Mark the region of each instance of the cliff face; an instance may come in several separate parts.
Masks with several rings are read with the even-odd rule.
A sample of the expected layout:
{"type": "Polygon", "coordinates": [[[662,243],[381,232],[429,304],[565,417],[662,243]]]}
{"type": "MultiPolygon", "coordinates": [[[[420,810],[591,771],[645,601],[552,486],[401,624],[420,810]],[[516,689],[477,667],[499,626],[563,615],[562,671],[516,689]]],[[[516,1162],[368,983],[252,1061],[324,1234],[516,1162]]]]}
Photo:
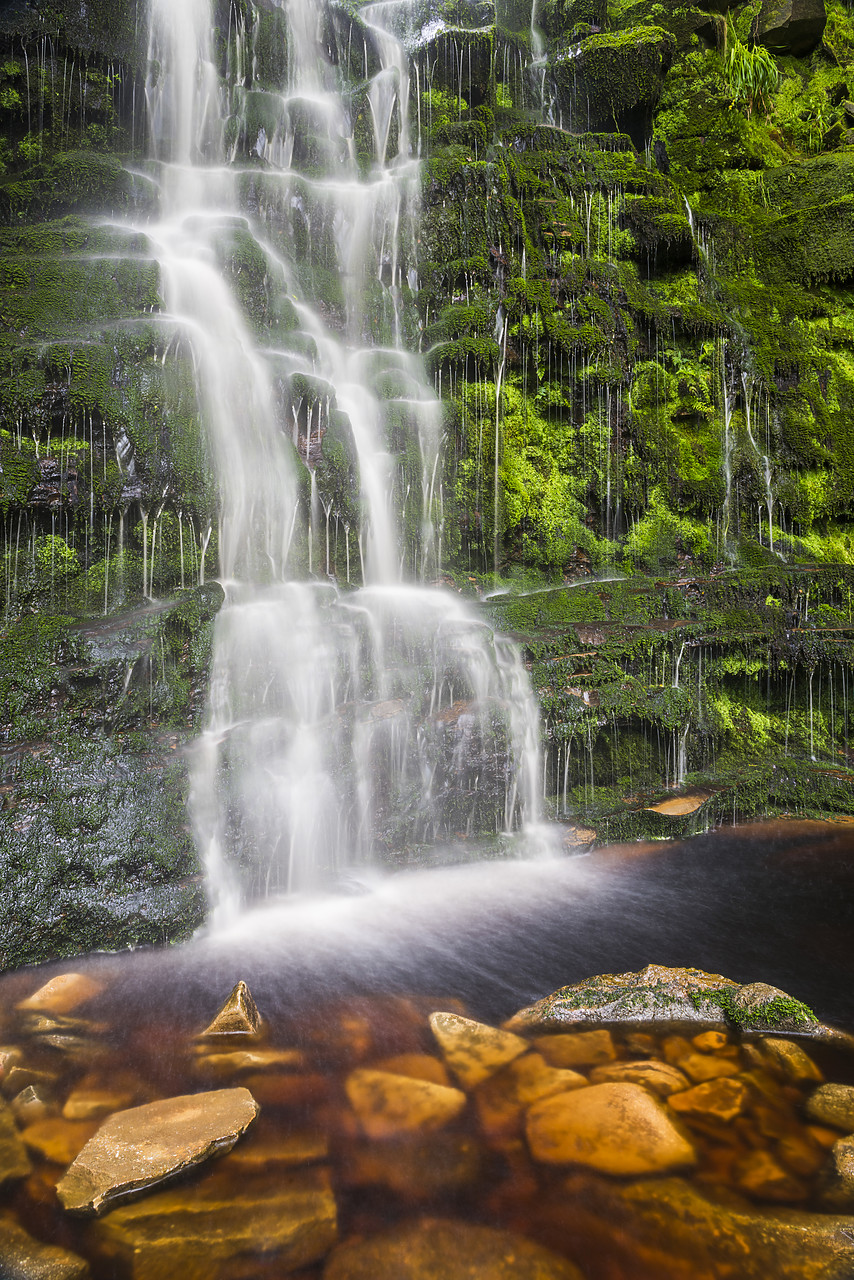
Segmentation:
{"type": "MultiPolygon", "coordinates": [[[[380,279],[365,310],[381,342],[396,321],[422,351],[443,403],[445,437],[442,526],[444,580],[474,596],[496,574],[512,593],[479,606],[523,642],[540,696],[547,747],[547,786],[559,814],[607,835],[683,830],[724,815],[850,811],[848,679],[851,667],[854,486],[854,25],[843,5],[804,0],[727,7],[569,0],[425,4],[408,6],[412,137],[426,155],[416,258],[401,273],[401,310],[393,317],[380,279]],[[655,808],[675,786],[682,811],[655,808]]],[[[143,2],[7,5],[0,21],[0,503],[3,519],[4,773],[0,852],[6,887],[0,946],[6,964],[76,949],[182,936],[204,909],[185,809],[183,748],[200,722],[210,623],[216,611],[216,499],[188,347],[161,312],[161,279],[145,230],[157,200],[146,135],[147,19],[143,2]]],[[[281,207],[267,188],[257,140],[278,127],[273,93],[287,71],[287,36],[280,9],[238,1],[217,6],[217,57],[230,104],[224,152],[239,165],[246,212],[302,248],[301,284],[335,326],[343,296],[309,202],[281,207]]],[[[350,529],[359,526],[358,488],[346,423],[333,410],[315,439],[310,424],[323,387],[282,385],[282,420],[300,422],[307,529],[311,480],[335,530],[329,568],[349,579],[350,529]]],[[[234,224],[216,251],[255,334],[286,349],[297,325],[251,234],[234,224]]],[[[347,89],[357,159],[369,171],[374,144],[364,78],[377,55],[357,4],[334,3],[325,12],[322,43],[347,89]]],[[[390,411],[386,425],[404,487],[418,467],[404,423],[390,411]]],[[[291,163],[309,178],[319,169],[316,140],[307,128],[291,163]]],[[[306,529],[296,531],[295,569],[309,564],[306,529]]]]}

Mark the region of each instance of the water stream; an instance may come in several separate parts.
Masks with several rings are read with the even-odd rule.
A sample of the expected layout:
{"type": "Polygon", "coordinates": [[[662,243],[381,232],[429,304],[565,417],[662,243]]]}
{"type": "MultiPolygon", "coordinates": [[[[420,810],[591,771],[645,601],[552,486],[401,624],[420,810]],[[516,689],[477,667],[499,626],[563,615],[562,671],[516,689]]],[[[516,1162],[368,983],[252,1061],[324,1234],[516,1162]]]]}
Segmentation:
{"type": "Polygon", "coordinates": [[[383,25],[389,5],[363,9],[367,92],[376,160],[367,174],[357,166],[352,106],[342,93],[322,14],[309,0],[276,0],[287,30],[287,74],[273,90],[252,79],[255,59],[239,31],[231,43],[232,84],[220,89],[214,65],[210,8],[198,0],[157,0],[152,4],[148,104],[160,192],[160,219],[145,229],[161,267],[165,304],[191,351],[220,492],[219,557],[226,600],[216,628],[207,729],[197,747],[193,771],[192,815],[208,875],[215,923],[232,918],[248,900],[317,885],[382,850],[492,829],[537,828],[541,782],[536,704],[517,651],[468,614],[456,598],[427,585],[439,574],[441,406],[406,343],[415,326],[404,296],[415,283],[419,163],[410,153],[408,60],[398,37],[383,25]],[[324,525],[315,472],[330,430],[349,447],[359,476],[358,591],[343,592],[329,574],[329,510],[324,525]],[[223,244],[264,258],[267,286],[289,318],[283,332],[254,332],[223,269],[223,244]],[[340,284],[340,308],[334,312],[302,285],[320,260],[340,284]],[[239,161],[229,137],[248,136],[257,168],[239,161]],[[415,449],[419,462],[404,476],[398,455],[415,449]]]}

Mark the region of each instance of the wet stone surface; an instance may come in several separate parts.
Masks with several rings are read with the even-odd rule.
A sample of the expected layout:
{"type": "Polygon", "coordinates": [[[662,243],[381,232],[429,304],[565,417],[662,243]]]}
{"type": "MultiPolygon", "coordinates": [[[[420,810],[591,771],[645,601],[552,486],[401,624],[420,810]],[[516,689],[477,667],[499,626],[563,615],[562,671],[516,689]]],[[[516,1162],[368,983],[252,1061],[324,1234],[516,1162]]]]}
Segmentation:
{"type": "Polygon", "coordinates": [[[0,1106],[0,1147],[7,1179],[0,1187],[0,1275],[29,1280],[281,1280],[512,1280],[849,1280],[854,1273],[853,1062],[802,1036],[742,1034],[733,1026],[661,1021],[533,1026],[507,1032],[471,1017],[455,1000],[373,996],[314,1008],[287,1025],[265,1024],[241,983],[223,1005],[226,1026],[214,1033],[207,1008],[190,1022],[112,1017],[95,994],[74,1011],[47,1013],[26,1000],[37,988],[28,993],[22,976],[5,1023],[0,1085],[28,1075],[36,1080],[0,1106]],[[38,1017],[73,1019],[69,1032],[87,1047],[73,1054],[54,1046],[38,1017]]]}

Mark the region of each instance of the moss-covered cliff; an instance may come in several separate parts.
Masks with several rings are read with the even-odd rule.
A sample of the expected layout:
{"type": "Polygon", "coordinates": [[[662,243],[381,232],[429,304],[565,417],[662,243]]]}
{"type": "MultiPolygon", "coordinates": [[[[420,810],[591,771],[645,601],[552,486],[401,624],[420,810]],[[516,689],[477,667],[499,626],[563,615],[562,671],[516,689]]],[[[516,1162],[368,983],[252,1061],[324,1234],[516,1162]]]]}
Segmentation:
{"type": "MultiPolygon", "coordinates": [[[[385,341],[396,323],[422,352],[442,403],[445,443],[440,522],[444,582],[475,597],[495,588],[482,610],[524,643],[543,711],[547,788],[557,813],[596,829],[601,838],[783,810],[847,813],[851,809],[848,686],[851,671],[854,481],[854,23],[838,0],[697,5],[605,0],[426,0],[407,8],[412,140],[426,158],[416,241],[403,244],[394,310],[383,277],[369,286],[364,325],[385,341]],[[653,807],[673,790],[694,795],[677,815],[653,807]]],[[[180,331],[162,315],[160,271],[146,229],[157,199],[144,113],[147,42],[144,1],[7,5],[0,22],[0,483],[6,721],[0,851],[7,906],[0,947],[5,963],[87,946],[175,936],[195,925],[204,910],[183,806],[187,784],[181,749],[197,724],[206,665],[205,632],[219,597],[202,584],[216,572],[217,499],[199,415],[193,361],[180,331]],[[13,925],[14,909],[50,922],[38,937],[13,925]]],[[[229,105],[223,142],[250,219],[299,248],[301,285],[335,328],[345,305],[329,227],[311,201],[311,180],[324,164],[323,139],[308,120],[290,162],[305,178],[305,199],[285,203],[258,156],[257,139],[280,128],[288,40],[280,9],[226,0],[216,5],[218,63],[229,105]]],[[[310,470],[326,517],[328,566],[342,582],[357,579],[358,489],[348,428],[323,386],[281,378],[282,415],[300,438],[306,515],[294,556],[307,570],[310,470]]],[[[259,342],[286,351],[304,342],[290,298],[248,230],[231,224],[215,250],[259,342]]],[[[377,52],[357,5],[338,0],[323,11],[323,43],[346,91],[358,164],[368,175],[375,157],[366,81],[377,52]]],[[[420,470],[399,395],[389,386],[388,437],[405,490],[420,470]]],[[[418,508],[404,511],[404,535],[415,540],[418,508]]]]}

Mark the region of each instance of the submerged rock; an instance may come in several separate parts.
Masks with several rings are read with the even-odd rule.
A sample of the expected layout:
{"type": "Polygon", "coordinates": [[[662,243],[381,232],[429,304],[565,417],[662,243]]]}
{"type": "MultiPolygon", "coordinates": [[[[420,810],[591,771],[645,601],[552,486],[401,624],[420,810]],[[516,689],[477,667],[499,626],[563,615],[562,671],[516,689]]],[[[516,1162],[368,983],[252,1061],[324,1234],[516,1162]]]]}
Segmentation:
{"type": "Polygon", "coordinates": [[[609,1174],[628,1175],[670,1171],[692,1165],[697,1160],[694,1148],[676,1127],[660,1103],[639,1085],[621,1082],[601,1084],[548,1098],[532,1107],[527,1116],[527,1135],[530,1148],[535,1158],[546,1163],[579,1163],[609,1174]]]}
{"type": "Polygon", "coordinates": [[[612,1036],[607,1029],[600,1030],[584,1031],[568,1034],[556,1034],[535,1038],[534,1045],[552,1066],[561,1068],[581,1066],[595,1066],[611,1062],[617,1057],[612,1036]]]}
{"type": "Polygon", "coordinates": [[[247,1180],[237,1196],[214,1178],[190,1188],[175,1188],[117,1208],[93,1229],[93,1237],[111,1259],[120,1258],[127,1280],[149,1280],[153,1277],[210,1277],[222,1274],[221,1265],[234,1259],[241,1276],[250,1277],[275,1258],[277,1276],[307,1266],[321,1260],[337,1240],[337,1210],[327,1171],[319,1169],[277,1173],[275,1179],[260,1185],[247,1180]]]}
{"type": "Polygon", "coordinates": [[[430,1025],[439,1044],[448,1067],[466,1088],[473,1088],[528,1050],[529,1043],[519,1036],[451,1013],[435,1012],[429,1017],[430,1025]]]}
{"type": "Polygon", "coordinates": [[[247,1089],[238,1088],[170,1098],[118,1113],[108,1119],[80,1152],[57,1186],[57,1194],[66,1211],[81,1214],[99,1214],[116,1201],[141,1192],[214,1156],[228,1151],[257,1116],[259,1108],[247,1089]]]}
{"type": "Polygon", "coordinates": [[[800,1045],[788,1040],[769,1037],[764,1037],[755,1045],[745,1045],[745,1053],[749,1060],[755,1059],[757,1064],[771,1070],[793,1084],[822,1083],[824,1078],[822,1072],[800,1045]]]}
{"type": "Polygon", "coordinates": [[[65,973],[52,978],[29,997],[18,1003],[17,1009],[24,1012],[35,1012],[61,1015],[70,1013],[102,992],[103,985],[87,975],[75,973],[65,973]]]}
{"type": "Polygon", "coordinates": [[[686,1076],[676,1067],[668,1063],[655,1059],[637,1061],[615,1062],[592,1069],[589,1079],[593,1083],[625,1081],[641,1085],[661,1097],[668,1097],[673,1094],[689,1088],[689,1082],[686,1076]]]}
{"type": "Polygon", "coordinates": [[[385,1138],[401,1134],[430,1131],[442,1128],[458,1116],[466,1104],[466,1095],[459,1090],[427,1081],[370,1069],[357,1069],[348,1076],[345,1085],[347,1096],[365,1134],[373,1138],[385,1138]]]}
{"type": "Polygon", "coordinates": [[[4,1214],[0,1218],[0,1275],[5,1280],[87,1280],[91,1273],[88,1263],[81,1257],[63,1248],[45,1244],[35,1239],[14,1220],[4,1214]]]}
{"type": "Polygon", "coordinates": [[[324,1280],[469,1280],[473,1277],[487,1277],[491,1280],[581,1280],[581,1273],[567,1259],[528,1239],[512,1232],[450,1220],[423,1219],[368,1238],[346,1241],[334,1251],[323,1272],[324,1280]]]}
{"type": "Polygon", "coordinates": [[[820,1123],[831,1125],[842,1130],[847,1134],[854,1134],[854,1087],[836,1083],[820,1085],[807,1100],[806,1109],[809,1116],[820,1123]]]}
{"type": "Polygon", "coordinates": [[[712,1120],[729,1121],[734,1119],[743,1111],[747,1098],[747,1088],[741,1081],[727,1078],[718,1078],[698,1085],[694,1088],[675,1093],[669,1099],[669,1105],[678,1114],[712,1120]]]}
{"type": "Polygon", "coordinates": [[[257,1036],[261,1029],[262,1020],[254,1001],[245,982],[239,981],[235,986],[227,999],[212,1021],[201,1034],[199,1038],[204,1039],[228,1036],[257,1036]]]}
{"type": "Polygon", "coordinates": [[[25,1146],[18,1133],[12,1112],[0,1101],[0,1187],[7,1183],[26,1177],[31,1172],[31,1165],[25,1146]]]}
{"type": "Polygon", "coordinates": [[[838,1140],[831,1149],[829,1157],[821,1175],[819,1193],[822,1206],[830,1210],[841,1211],[854,1211],[854,1137],[838,1140]]]}

